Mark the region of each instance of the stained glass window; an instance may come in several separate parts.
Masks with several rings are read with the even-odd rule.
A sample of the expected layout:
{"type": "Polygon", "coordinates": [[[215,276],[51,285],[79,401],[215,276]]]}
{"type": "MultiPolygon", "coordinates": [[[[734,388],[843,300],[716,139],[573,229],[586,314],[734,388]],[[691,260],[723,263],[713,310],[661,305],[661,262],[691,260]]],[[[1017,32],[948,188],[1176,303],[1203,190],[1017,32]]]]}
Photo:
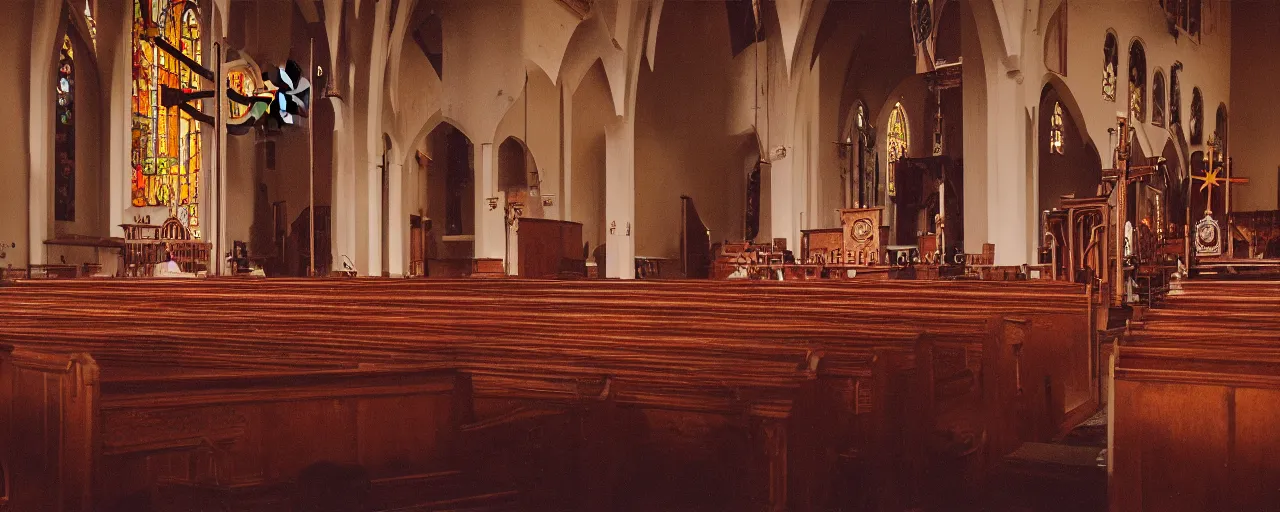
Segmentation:
{"type": "Polygon", "coordinates": [[[1118,59],[1118,53],[1116,36],[1112,33],[1108,33],[1105,40],[1104,47],[1104,64],[1102,86],[1104,100],[1116,102],[1118,59]]]}
{"type": "Polygon", "coordinates": [[[198,62],[202,61],[202,30],[196,4],[190,0],[134,0],[133,30],[132,165],[132,204],[137,207],[152,206],[168,206],[191,232],[193,237],[200,237],[198,207],[202,149],[201,127],[198,121],[176,107],[165,108],[161,104],[161,91],[164,86],[177,89],[194,90],[200,87],[200,76],[157,47],[153,41],[156,36],[162,37],[188,57],[198,62]]]}
{"type": "MultiPolygon", "coordinates": [[[[237,68],[228,72],[227,79],[229,88],[236,91],[245,96],[250,96],[254,91],[254,86],[249,70],[245,68],[237,68]]],[[[233,101],[229,102],[229,123],[236,123],[249,112],[249,107],[233,101]]]]}
{"type": "Polygon", "coordinates": [[[1221,145],[1221,146],[1225,153],[1227,146],[1227,137],[1228,119],[1227,108],[1225,104],[1220,104],[1216,112],[1215,133],[1217,139],[1221,145]]]}
{"type": "Polygon", "coordinates": [[[1152,89],[1151,121],[1154,126],[1161,127],[1165,127],[1165,79],[1163,73],[1157,70],[1153,76],[1152,89]]]}
{"type": "Polygon", "coordinates": [[[1170,126],[1181,124],[1181,107],[1180,82],[1179,71],[1182,64],[1176,63],[1170,69],[1169,102],[1168,108],[1169,118],[1168,122],[1170,126]]]}
{"type": "Polygon", "coordinates": [[[96,47],[96,22],[93,15],[90,3],[90,0],[85,0],[85,7],[83,12],[92,44],[96,47]]]}
{"type": "Polygon", "coordinates": [[[1063,154],[1064,138],[1063,140],[1064,120],[1064,114],[1062,106],[1060,102],[1055,102],[1050,120],[1049,143],[1049,151],[1053,154],[1063,154]]]}
{"type": "Polygon", "coordinates": [[[1141,43],[1135,39],[1131,46],[1129,60],[1129,106],[1131,116],[1139,123],[1146,122],[1146,72],[1145,51],[1141,43]]]}
{"type": "MultiPolygon", "coordinates": [[[[906,156],[909,149],[909,130],[907,116],[901,103],[895,103],[888,120],[886,143],[886,153],[887,161],[892,168],[898,160],[906,156]]],[[[896,195],[896,190],[894,173],[892,169],[888,174],[887,185],[889,195],[896,195]]]]}
{"type": "Polygon", "coordinates": [[[1193,88],[1193,94],[1191,103],[1190,122],[1190,136],[1191,144],[1196,145],[1203,143],[1203,118],[1204,110],[1202,94],[1200,88],[1193,88]]]}
{"type": "Polygon", "coordinates": [[[55,162],[54,201],[55,219],[59,221],[75,221],[75,144],[74,89],[75,85],[74,66],[74,48],[70,36],[65,36],[60,50],[55,89],[56,104],[55,139],[55,162]]]}

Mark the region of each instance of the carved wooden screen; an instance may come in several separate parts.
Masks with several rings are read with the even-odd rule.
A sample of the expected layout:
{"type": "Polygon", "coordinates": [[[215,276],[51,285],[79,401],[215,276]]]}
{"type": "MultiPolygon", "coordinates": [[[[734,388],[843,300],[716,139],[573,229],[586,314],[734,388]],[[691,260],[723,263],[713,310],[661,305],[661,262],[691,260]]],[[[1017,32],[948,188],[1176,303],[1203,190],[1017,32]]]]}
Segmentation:
{"type": "Polygon", "coordinates": [[[155,206],[168,206],[175,209],[178,217],[197,239],[201,235],[198,205],[202,150],[202,136],[199,122],[176,107],[166,108],[161,105],[161,93],[165,86],[178,89],[196,89],[200,87],[200,78],[187,67],[158,48],[153,38],[159,36],[180,49],[184,55],[198,62],[203,61],[202,30],[198,6],[192,0],[134,0],[133,29],[132,166],[132,205],[136,207],[155,206]]]}

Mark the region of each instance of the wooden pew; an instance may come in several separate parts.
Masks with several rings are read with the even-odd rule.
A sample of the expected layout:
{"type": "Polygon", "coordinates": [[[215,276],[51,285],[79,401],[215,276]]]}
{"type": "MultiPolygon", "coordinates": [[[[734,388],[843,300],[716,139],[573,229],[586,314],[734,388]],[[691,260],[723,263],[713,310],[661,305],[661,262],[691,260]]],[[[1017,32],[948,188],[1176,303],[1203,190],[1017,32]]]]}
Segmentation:
{"type": "Polygon", "coordinates": [[[46,354],[6,346],[0,352],[0,402],[8,405],[0,411],[0,458],[12,483],[11,504],[14,510],[127,510],[154,499],[156,510],[289,510],[290,489],[301,471],[319,461],[360,465],[374,481],[373,500],[381,500],[384,510],[411,505],[488,496],[490,491],[451,497],[425,495],[413,489],[430,489],[457,477],[445,471],[456,464],[457,405],[456,372],[446,368],[359,368],[298,371],[288,370],[197,371],[158,367],[101,366],[88,354],[46,354]],[[167,491],[151,497],[150,490],[157,487],[167,491]]]}
{"type": "Polygon", "coordinates": [[[1182,293],[1169,296],[1166,307],[1151,310],[1118,347],[1114,371],[1111,461],[1111,511],[1273,510],[1280,505],[1280,492],[1274,484],[1280,477],[1280,437],[1274,436],[1274,425],[1280,417],[1280,287],[1280,282],[1246,281],[1191,281],[1182,283],[1182,293]]]}
{"type": "MultiPolygon", "coordinates": [[[[125,361],[217,369],[291,368],[301,370],[353,363],[450,366],[460,369],[473,382],[475,420],[466,422],[479,445],[533,424],[559,428],[569,433],[548,443],[582,438],[566,448],[579,479],[618,470],[619,452],[599,451],[623,437],[642,440],[621,453],[681,456],[689,439],[724,440],[744,457],[721,481],[758,481],[740,509],[819,510],[836,501],[862,501],[869,507],[920,500],[914,467],[892,472],[874,470],[900,452],[878,448],[893,439],[902,447],[904,422],[924,423],[913,412],[917,342],[927,337],[953,355],[958,349],[982,382],[997,374],[1024,383],[1020,409],[998,401],[981,409],[982,427],[1012,433],[980,447],[986,458],[1001,457],[1022,441],[1046,440],[1065,432],[1072,414],[1091,413],[1097,392],[1087,289],[1081,285],[1047,282],[823,282],[439,280],[209,280],[193,281],[99,281],[92,287],[66,282],[25,282],[0,288],[0,298],[13,306],[0,329],[0,339],[43,350],[92,353],[101,364],[125,361]],[[846,495],[867,479],[880,479],[880,496],[846,495]],[[706,425],[699,433],[683,432],[678,425],[706,425]]],[[[584,510],[604,497],[651,495],[616,474],[582,493],[584,510]]]]}

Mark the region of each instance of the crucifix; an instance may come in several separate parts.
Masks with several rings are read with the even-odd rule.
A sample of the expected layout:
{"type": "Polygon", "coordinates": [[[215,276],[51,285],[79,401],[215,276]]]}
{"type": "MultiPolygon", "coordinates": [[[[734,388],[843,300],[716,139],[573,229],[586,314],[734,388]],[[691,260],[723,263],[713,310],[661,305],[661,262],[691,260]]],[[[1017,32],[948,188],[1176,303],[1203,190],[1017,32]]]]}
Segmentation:
{"type": "MultiPolygon", "coordinates": [[[[1199,190],[1205,192],[1206,202],[1204,213],[1205,217],[1196,224],[1195,240],[1196,254],[1200,256],[1220,256],[1222,252],[1221,226],[1213,217],[1212,202],[1214,187],[1224,186],[1227,194],[1225,198],[1224,213],[1228,215],[1228,223],[1230,210],[1229,193],[1231,183],[1248,183],[1248,178],[1234,178],[1230,176],[1230,163],[1229,159],[1219,166],[1219,153],[1221,141],[1215,137],[1211,137],[1207,144],[1208,149],[1207,166],[1203,176],[1191,176],[1192,182],[1198,181],[1202,183],[1199,190]],[[1225,176],[1219,177],[1225,171],[1225,176]]],[[[1229,254],[1234,252],[1228,247],[1229,254]]]]}
{"type": "Polygon", "coordinates": [[[859,186],[856,201],[854,196],[853,187],[855,182],[861,183],[861,165],[857,171],[855,181],[854,157],[853,148],[857,146],[852,140],[852,135],[844,141],[837,141],[833,142],[837,146],[840,157],[845,160],[846,165],[841,175],[843,182],[842,188],[844,197],[843,206],[845,208],[863,207],[862,188],[863,187],[859,186]]]}
{"type": "Polygon", "coordinates": [[[1129,120],[1126,116],[1118,116],[1115,133],[1119,134],[1114,157],[1115,168],[1103,170],[1103,180],[1112,184],[1111,189],[1116,193],[1116,222],[1114,232],[1115,241],[1113,295],[1118,305],[1124,300],[1124,283],[1128,281],[1124,277],[1124,259],[1135,252],[1136,247],[1130,245],[1127,226],[1130,222],[1128,216],[1128,198],[1130,185],[1147,181],[1159,170],[1164,158],[1152,158],[1147,165],[1132,165],[1129,120]]]}

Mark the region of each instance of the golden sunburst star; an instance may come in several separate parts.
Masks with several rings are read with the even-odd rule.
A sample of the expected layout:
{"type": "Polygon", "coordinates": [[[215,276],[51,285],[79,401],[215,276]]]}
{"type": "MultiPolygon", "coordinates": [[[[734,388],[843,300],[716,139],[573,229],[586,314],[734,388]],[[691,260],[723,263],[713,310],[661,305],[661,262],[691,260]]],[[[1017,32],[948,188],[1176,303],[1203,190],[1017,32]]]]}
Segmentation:
{"type": "Polygon", "coordinates": [[[1194,176],[1192,178],[1203,182],[1203,183],[1199,190],[1203,191],[1210,188],[1221,185],[1221,181],[1219,178],[1219,169],[1214,169],[1212,170],[1206,170],[1204,177],[1194,176]]]}

